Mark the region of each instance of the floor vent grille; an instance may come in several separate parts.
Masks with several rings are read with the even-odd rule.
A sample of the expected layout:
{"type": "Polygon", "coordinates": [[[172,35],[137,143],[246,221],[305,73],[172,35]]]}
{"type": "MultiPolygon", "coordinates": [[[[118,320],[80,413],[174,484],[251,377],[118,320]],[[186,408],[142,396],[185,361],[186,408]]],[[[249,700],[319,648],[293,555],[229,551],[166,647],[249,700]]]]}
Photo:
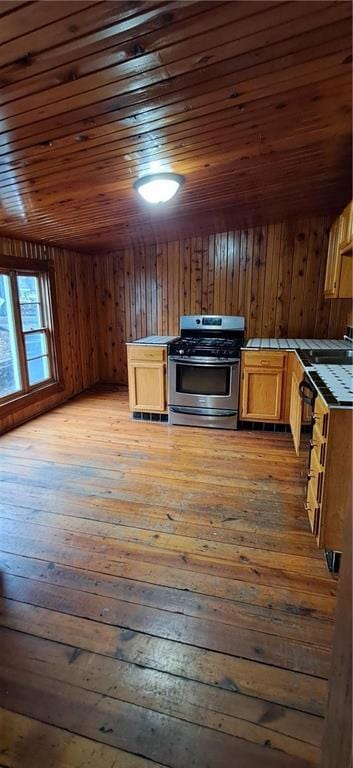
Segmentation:
{"type": "Polygon", "coordinates": [[[150,422],[167,423],[168,421],[168,414],[157,413],[141,412],[133,412],[133,420],[146,421],[150,422]]]}
{"type": "MultiPolygon", "coordinates": [[[[269,423],[248,421],[242,421],[238,423],[239,429],[258,431],[274,432],[285,433],[290,433],[291,431],[290,425],[284,424],[269,423]]],[[[312,429],[311,425],[302,425],[302,434],[310,434],[312,429]]]]}

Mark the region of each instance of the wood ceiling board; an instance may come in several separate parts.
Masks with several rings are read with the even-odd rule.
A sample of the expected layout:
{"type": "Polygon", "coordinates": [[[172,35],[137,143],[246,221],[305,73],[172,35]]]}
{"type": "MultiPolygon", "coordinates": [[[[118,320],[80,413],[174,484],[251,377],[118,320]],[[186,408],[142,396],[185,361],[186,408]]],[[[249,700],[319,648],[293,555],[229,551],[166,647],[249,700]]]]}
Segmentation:
{"type": "MultiPolygon", "coordinates": [[[[102,73],[88,77],[78,78],[49,90],[3,105],[2,110],[3,120],[0,120],[0,131],[6,123],[6,130],[13,129],[68,112],[79,109],[96,102],[100,103],[114,96],[119,83],[118,72],[122,71],[124,93],[138,91],[139,84],[143,85],[142,73],[148,71],[148,63],[145,56],[138,56],[127,64],[105,69],[102,73]],[[126,83],[126,76],[131,69],[130,79],[126,83]],[[111,78],[111,84],[106,84],[111,78]]],[[[217,37],[217,48],[220,56],[225,57],[224,46],[228,41],[231,45],[233,54],[246,51],[249,46],[271,46],[278,36],[283,37],[291,31],[292,36],[299,34],[307,27],[309,22],[317,24],[316,15],[311,14],[295,24],[292,17],[300,10],[290,4],[286,14],[290,23],[269,28],[264,38],[263,29],[255,41],[252,34],[250,43],[247,38],[242,47],[238,37],[242,31],[238,19],[233,24],[229,22],[220,28],[216,28],[211,32],[192,39],[192,49],[199,47],[201,53],[209,50],[208,46],[213,36],[217,37]]],[[[169,80],[179,74],[184,74],[188,68],[194,69],[198,62],[194,55],[185,59],[183,53],[189,50],[190,42],[186,41],[179,51],[174,51],[175,46],[169,46],[153,55],[150,63],[152,71],[149,76],[151,83],[163,81],[163,69],[168,66],[165,76],[169,89],[170,85],[169,80]],[[162,62],[162,68],[157,68],[157,62],[162,62]]],[[[320,25],[333,23],[339,14],[336,6],[328,5],[321,9],[320,25]]],[[[256,27],[253,16],[247,29],[256,27]]],[[[274,16],[267,19],[266,24],[274,23],[274,16]]],[[[125,104],[119,93],[119,107],[125,104]]],[[[211,24],[214,16],[213,12],[208,20],[211,24]]],[[[215,54],[209,56],[214,64],[215,54]]],[[[138,103],[141,99],[141,94],[137,92],[138,103]]],[[[228,10],[232,10],[232,4],[228,4],[228,10]]],[[[278,14],[278,8],[271,11],[278,14]]],[[[146,75],[145,84],[149,82],[146,75]]]]}
{"type": "MultiPolygon", "coordinates": [[[[82,134],[74,134],[71,136],[71,151],[75,151],[79,156],[80,148],[80,140],[84,142],[89,140],[89,148],[93,147],[100,143],[104,144],[107,140],[105,135],[99,136],[99,133],[105,133],[109,130],[106,125],[102,129],[94,128],[90,131],[86,131],[82,134]]],[[[298,51],[290,55],[280,59],[276,65],[277,69],[285,69],[289,63],[294,61],[297,65],[306,61],[312,54],[304,41],[304,50],[298,51]]],[[[20,154],[27,157],[30,155],[41,157],[39,156],[48,155],[47,146],[40,145],[21,150],[14,150],[14,153],[7,152],[7,159],[20,154]]],[[[320,46],[321,61],[325,54],[329,54],[336,53],[337,44],[336,39],[329,40],[325,43],[322,38],[317,42],[320,46]]],[[[255,73],[269,74],[271,71],[272,62],[268,62],[266,66],[256,67],[242,72],[240,77],[245,78],[252,75],[254,77],[255,73]]],[[[218,80],[204,81],[199,77],[195,81],[195,73],[189,73],[197,84],[199,95],[203,89],[207,93],[213,85],[217,87],[218,80]]],[[[133,126],[129,128],[123,126],[119,127],[119,122],[115,127],[119,139],[121,132],[128,134],[138,133],[138,128],[133,126]]],[[[234,73],[230,76],[226,77],[224,69],[219,69],[213,66],[212,71],[218,70],[216,74],[222,77],[222,84],[225,85],[227,80],[232,85],[234,73]]],[[[351,40],[350,36],[345,36],[340,41],[341,50],[350,49],[350,44],[351,40]]],[[[59,141],[55,140],[51,148],[50,157],[54,157],[57,153],[58,149],[59,141]]],[[[186,87],[189,83],[190,77],[184,76],[183,80],[184,86],[183,94],[187,95],[186,87]]],[[[342,22],[344,26],[339,26],[342,33],[346,26],[346,22],[342,22]]],[[[326,35],[331,31],[327,28],[322,28],[326,35]]],[[[193,94],[193,89],[189,88],[189,94],[193,94]]],[[[179,92],[173,97],[177,101],[179,92]]],[[[70,137],[66,137],[66,142],[69,142],[70,137]]],[[[4,153],[5,149],[4,146],[0,152],[4,153]]],[[[87,152],[86,145],[82,151],[87,152]]],[[[0,168],[3,161],[0,157],[0,168]]],[[[229,66],[232,61],[225,63],[229,66]]],[[[166,88],[161,88],[162,93],[166,88]]],[[[169,130],[173,130],[173,124],[169,130]]],[[[114,131],[114,125],[110,132],[114,131]]],[[[138,97],[135,94],[134,99],[138,97]]],[[[59,154],[63,154],[61,150],[59,154]]]]}
{"type": "MultiPolygon", "coordinates": [[[[22,34],[18,37],[3,45],[0,52],[0,66],[8,65],[10,69],[22,62],[25,66],[30,66],[40,52],[51,50],[56,52],[58,45],[63,45],[63,54],[78,47],[81,36],[90,32],[95,33],[94,38],[103,39],[110,34],[112,29],[122,22],[127,24],[131,23],[125,20],[144,10],[156,6],[158,2],[154,3],[141,1],[137,2],[109,2],[109,0],[88,3],[75,1],[70,3],[71,19],[65,18],[43,28],[37,28],[33,31],[22,28],[22,34]]],[[[34,6],[43,5],[60,6],[62,0],[50,0],[50,2],[40,0],[29,5],[34,6]]],[[[32,8],[32,15],[36,12],[32,8]]]]}
{"type": "MultiPolygon", "coordinates": [[[[85,89],[91,74],[90,85],[101,85],[106,74],[105,82],[113,81],[118,76],[137,74],[155,66],[156,56],[150,53],[158,50],[161,45],[170,46],[174,42],[185,39],[185,23],[187,23],[188,36],[192,36],[193,27],[200,30],[209,28],[213,16],[212,3],[203,1],[197,4],[180,3],[176,1],[168,4],[168,11],[162,12],[159,6],[116,26],[116,33],[110,40],[104,39],[97,43],[84,45],[85,38],[80,38],[80,47],[73,50],[68,60],[68,53],[63,54],[61,45],[55,57],[47,50],[37,56],[30,71],[23,74],[19,67],[9,71],[3,79],[6,84],[2,90],[1,101],[6,101],[33,93],[44,91],[54,86],[60,86],[65,95],[65,85],[75,82],[75,87],[69,85],[70,95],[85,89]],[[69,73],[77,78],[68,78],[69,73]],[[22,78],[21,74],[27,79],[25,83],[22,78]],[[148,50],[148,54],[143,55],[144,50],[148,50]]],[[[227,13],[223,13],[222,21],[226,23],[232,16],[229,12],[229,6],[225,6],[227,13]]]]}
{"type": "MultiPolygon", "coordinates": [[[[79,6],[70,0],[62,0],[58,3],[54,2],[49,2],[29,3],[19,8],[12,13],[3,18],[0,30],[0,43],[2,46],[11,41],[23,35],[23,30],[29,33],[33,30],[37,30],[60,20],[71,16],[79,6]]],[[[82,2],[82,8],[96,5],[94,2],[82,2]]]]}
{"type": "MultiPolygon", "coordinates": [[[[208,162],[210,147],[206,140],[205,147],[198,141],[196,160],[193,159],[193,147],[188,151],[186,147],[177,148],[173,152],[175,169],[183,173],[189,173],[189,182],[194,171],[202,171],[205,167],[213,169],[226,160],[239,160],[260,154],[271,153],[276,145],[289,149],[297,144],[300,149],[302,138],[301,132],[297,139],[293,126],[287,138],[278,138],[274,133],[266,139],[263,135],[255,132],[252,143],[250,132],[248,139],[244,136],[242,144],[234,131],[234,142],[231,136],[221,143],[214,142],[212,146],[212,161],[208,162]],[[236,143],[236,151],[233,150],[236,143]]],[[[70,188],[72,194],[82,196],[82,184],[85,178],[89,181],[96,178],[96,170],[100,170],[105,179],[96,184],[97,190],[107,183],[113,183],[112,189],[130,189],[132,169],[138,176],[138,171],[148,171],[148,165],[140,161],[134,162],[133,157],[129,156],[128,163],[125,153],[120,160],[118,154],[112,157],[113,162],[108,161],[105,169],[103,158],[98,164],[86,158],[84,171],[79,166],[70,168],[70,177],[72,181],[70,188]]],[[[48,182],[46,175],[42,178],[31,179],[27,182],[22,183],[23,193],[30,193],[33,200],[39,199],[45,190],[48,182]]],[[[306,139],[313,142],[316,136],[317,141],[327,138],[339,141],[340,137],[336,138],[334,126],[319,126],[315,129],[306,127],[306,139]]],[[[9,187],[9,178],[4,179],[2,195],[4,201],[17,196],[18,179],[16,175],[9,187]]],[[[67,170],[60,168],[53,178],[53,183],[58,185],[57,191],[53,193],[55,197],[60,196],[60,179],[66,183],[67,175],[67,170]]],[[[350,125],[345,118],[345,137],[349,136],[350,125]]],[[[162,153],[158,153],[156,157],[162,157],[162,153]]]]}
{"type": "MultiPolygon", "coordinates": [[[[101,106],[95,105],[96,109],[95,116],[97,113],[97,109],[101,108],[105,105],[110,107],[112,105],[106,105],[105,99],[102,102],[102,88],[99,93],[100,97],[99,104],[101,106]]],[[[334,11],[335,15],[337,15],[337,10],[335,6],[332,10],[330,5],[328,7],[328,11],[334,11]]],[[[61,111],[60,116],[60,123],[61,125],[64,118],[64,115],[61,111]]],[[[324,9],[321,14],[320,24],[324,23],[323,22],[323,17],[324,9]]],[[[69,83],[70,87],[76,86],[76,83],[69,83]]],[[[121,108],[121,95],[119,98],[119,108],[121,108]]],[[[35,126],[32,130],[38,131],[38,126],[35,126]]],[[[290,27],[288,27],[286,34],[289,34],[290,27]]],[[[328,20],[328,21],[332,20],[332,13],[328,20]]],[[[28,116],[23,118],[24,119],[29,120],[28,116]]],[[[7,130],[10,124],[7,122],[7,130]]],[[[41,122],[41,129],[43,126],[43,122],[41,122]]],[[[223,50],[223,46],[221,46],[220,50],[223,50]]],[[[55,93],[57,93],[58,89],[55,89],[55,93]]],[[[57,109],[61,109],[61,107],[57,107],[57,109]]],[[[139,58],[145,58],[143,57],[136,57],[139,58]]],[[[44,120],[44,116],[42,115],[42,116],[44,120]]],[[[231,5],[228,6],[231,7],[231,5]]],[[[140,96],[140,94],[137,95],[140,96]]],[[[51,108],[54,109],[54,107],[51,108]]],[[[87,115],[84,116],[87,117],[87,115]]],[[[30,130],[30,128],[27,129],[30,130]]],[[[293,35],[293,30],[292,33],[293,35]]]]}
{"type": "MultiPolygon", "coordinates": [[[[263,90],[260,92],[254,92],[256,93],[250,91],[248,95],[243,94],[243,97],[241,102],[242,112],[245,112],[245,118],[247,117],[250,101],[255,102],[260,99],[266,99],[263,105],[257,105],[258,107],[261,106],[261,109],[266,109],[267,105],[267,99],[268,85],[266,89],[266,83],[264,83],[263,90]],[[244,109],[246,104],[246,110],[244,109]]],[[[344,91],[342,100],[337,89],[337,84],[336,79],[329,78],[333,81],[329,84],[326,80],[326,87],[333,86],[336,97],[335,102],[335,110],[341,105],[344,109],[346,98],[346,91],[344,91]]],[[[346,69],[350,65],[340,63],[342,58],[345,56],[345,52],[342,53],[334,54],[334,61],[337,57],[339,70],[342,67],[346,69]]],[[[209,109],[208,102],[209,95],[206,93],[203,97],[199,96],[197,103],[203,102],[202,107],[209,109]]],[[[82,144],[80,145],[75,158],[79,159],[80,154],[80,150],[83,152],[87,151],[91,145],[88,141],[84,143],[84,149],[82,149],[82,144]]],[[[233,110],[234,120],[240,123],[242,116],[238,112],[238,107],[235,103],[233,110]]],[[[313,73],[313,78],[322,77],[324,72],[320,69],[313,73]]],[[[220,104],[221,108],[223,104],[227,109],[227,115],[229,115],[229,102],[227,98],[220,104]]],[[[344,84],[346,88],[349,84],[350,78],[350,74],[351,73],[347,72],[347,77],[344,78],[344,84]]],[[[282,114],[286,114],[282,111],[286,105],[282,99],[276,106],[281,108],[282,114]]],[[[289,82],[285,81],[283,87],[279,82],[278,88],[288,87],[288,83],[289,82]]],[[[280,91],[282,97],[287,98],[289,94],[286,92],[280,91]]],[[[302,99],[305,94],[301,93],[300,94],[296,94],[296,98],[302,99]]],[[[137,138],[140,142],[144,135],[143,133],[137,136],[137,138]]],[[[215,99],[219,95],[219,91],[215,91],[213,95],[215,99]]],[[[148,134],[148,126],[149,124],[146,118],[145,122],[147,123],[145,130],[148,134]]],[[[349,108],[346,115],[346,124],[349,117],[349,108]]],[[[50,152],[46,152],[44,157],[52,156],[50,152]]],[[[244,90],[249,87],[249,83],[244,84],[244,90]]],[[[277,112],[272,111],[272,120],[276,113],[277,112]]],[[[225,94],[221,93],[227,97],[228,91],[226,88],[225,94]]],[[[140,151],[141,143],[139,143],[138,147],[137,151],[140,151]]],[[[205,128],[209,124],[207,123],[203,122],[205,128]]],[[[318,93],[318,101],[322,98],[318,93]]],[[[284,73],[283,77],[287,77],[287,73],[284,73]]],[[[55,163],[50,167],[55,168],[55,163]]],[[[109,142],[107,142],[107,147],[109,147],[109,142]]],[[[252,82],[254,82],[256,87],[256,80],[252,82]]],[[[310,90],[311,95],[312,97],[312,90],[310,90]]],[[[327,115],[325,115],[326,121],[327,119],[327,115]]],[[[171,129],[173,131],[173,125],[171,129]]],[[[213,103],[216,104],[215,100],[213,103]]],[[[0,168],[2,167],[0,163],[0,168]]],[[[298,68],[295,69],[298,71],[298,68]]],[[[340,79],[343,81],[343,78],[340,79]]],[[[321,62],[324,60],[320,60],[321,62]]],[[[267,121],[266,124],[267,127],[267,121]]]]}
{"type": "MultiPolygon", "coordinates": [[[[159,150],[154,156],[159,159],[166,157],[172,152],[176,162],[180,153],[187,157],[187,152],[199,152],[208,148],[215,150],[218,146],[231,147],[234,159],[241,158],[245,152],[247,156],[261,154],[263,141],[267,150],[272,151],[273,147],[285,142],[290,146],[301,141],[303,132],[310,133],[313,140],[318,139],[335,137],[335,126],[329,125],[319,125],[314,121],[310,124],[294,126],[288,126],[288,138],[284,139],[277,120],[272,122],[271,133],[268,125],[266,134],[259,134],[258,127],[250,127],[248,122],[241,131],[235,129],[234,122],[227,126],[218,126],[218,130],[213,129],[202,133],[198,136],[193,133],[190,137],[183,137],[174,141],[162,138],[158,139],[159,150]],[[234,146],[235,141],[238,149],[234,153],[234,146]]],[[[52,163],[42,164],[39,169],[34,165],[17,169],[15,175],[13,169],[0,172],[3,194],[5,189],[19,183],[30,173],[35,176],[37,183],[50,172],[57,180],[60,173],[65,174],[64,168],[69,164],[71,175],[76,168],[82,169],[82,159],[84,159],[86,171],[93,167],[112,167],[115,174],[119,167],[118,160],[125,162],[127,152],[132,162],[138,160],[140,167],[145,157],[147,163],[151,147],[151,142],[146,142],[138,152],[134,152],[134,146],[130,143],[120,147],[116,142],[109,146],[109,151],[101,149],[101,153],[89,150],[78,157],[74,155],[52,163]]],[[[347,117],[346,124],[347,135],[350,131],[350,123],[347,117]]]]}
{"type": "Polygon", "coordinates": [[[25,2],[17,2],[14,0],[2,0],[0,7],[0,18],[2,18],[6,15],[14,12],[19,8],[22,6],[29,4],[25,2]]]}
{"type": "MultiPolygon", "coordinates": [[[[238,226],[272,211],[277,216],[320,213],[319,204],[327,212],[337,208],[337,200],[349,198],[351,45],[348,33],[351,10],[350,3],[258,2],[226,3],[194,2],[92,3],[70,4],[70,13],[53,0],[51,13],[57,12],[58,20],[48,24],[41,1],[38,27],[27,29],[22,23],[19,42],[30,39],[38,47],[22,66],[13,61],[0,68],[0,80],[5,83],[1,92],[0,153],[0,229],[5,233],[94,251],[96,247],[122,247],[127,243],[150,241],[161,233],[174,238],[179,222],[183,232],[219,230],[218,222],[236,221],[238,226]],[[149,169],[150,159],[158,160],[185,174],[187,182],[173,203],[162,211],[147,209],[132,190],[133,179],[149,169]]],[[[5,17],[7,22],[27,10],[30,5],[22,5],[5,17]]]]}
{"type": "MultiPolygon", "coordinates": [[[[194,117],[188,114],[174,115],[172,119],[150,121],[143,129],[139,126],[125,127],[116,122],[93,129],[82,135],[78,134],[55,140],[50,147],[47,142],[29,149],[19,150],[0,156],[0,168],[15,167],[26,164],[22,160],[33,157],[37,164],[42,158],[41,169],[49,163],[53,167],[57,158],[64,159],[72,153],[78,158],[101,145],[109,150],[113,141],[119,142],[139,139],[140,147],[146,137],[153,140],[162,136],[179,138],[196,128],[195,135],[199,136],[201,132],[206,132],[214,126],[231,123],[236,127],[248,124],[262,130],[265,119],[266,131],[274,120],[280,128],[285,125],[293,126],[292,108],[296,106],[298,94],[294,91],[282,95],[279,101],[277,94],[266,99],[265,103],[256,101],[239,104],[227,103],[204,120],[204,109],[193,110],[194,117]],[[21,163],[12,162],[8,157],[17,159],[21,157],[21,163]]],[[[335,126],[337,119],[344,116],[350,121],[350,110],[346,98],[349,81],[340,77],[340,87],[335,79],[329,84],[326,80],[324,88],[317,83],[314,95],[311,87],[305,90],[301,89],[300,96],[301,104],[303,108],[297,116],[295,126],[301,121],[329,119],[335,126]]]]}
{"type": "MultiPolygon", "coordinates": [[[[189,98],[187,104],[178,102],[178,97],[173,94],[167,100],[162,108],[158,106],[160,99],[155,105],[152,101],[147,105],[148,109],[138,112],[133,107],[123,110],[121,106],[105,118],[103,116],[87,117],[86,109],[79,112],[85,115],[84,122],[73,126],[78,130],[89,126],[92,132],[98,124],[104,120],[116,121],[116,115],[119,115],[121,127],[126,130],[130,126],[136,126],[139,122],[143,124],[163,118],[165,123],[173,123],[177,120],[185,120],[186,116],[185,111],[190,112],[193,108],[193,115],[196,114],[196,110],[201,108],[189,98]]],[[[203,103],[210,111],[216,111],[223,107],[227,108],[231,106],[235,109],[244,107],[244,100],[239,93],[240,104],[229,104],[229,100],[234,100],[234,90],[232,86],[229,90],[225,88],[225,99],[220,103],[221,96],[216,92],[218,96],[215,104],[210,103],[210,97],[204,96],[203,103]]],[[[36,129],[36,145],[47,144],[55,138],[53,128],[38,135],[38,125],[28,127],[28,131],[36,129]]],[[[12,136],[19,136],[26,131],[26,126],[12,131],[12,136]]],[[[0,144],[8,144],[7,134],[3,134],[0,138],[0,144]]],[[[349,72],[349,61],[345,61],[342,55],[342,66],[346,66],[346,71],[349,72]]],[[[61,114],[60,118],[62,124],[70,116],[61,114]]],[[[48,121],[42,121],[39,126],[43,129],[48,121]]],[[[282,87],[272,90],[276,93],[283,91],[282,87]]],[[[61,125],[60,130],[61,135],[64,129],[61,125]]],[[[0,151],[4,152],[4,147],[0,151]]]]}

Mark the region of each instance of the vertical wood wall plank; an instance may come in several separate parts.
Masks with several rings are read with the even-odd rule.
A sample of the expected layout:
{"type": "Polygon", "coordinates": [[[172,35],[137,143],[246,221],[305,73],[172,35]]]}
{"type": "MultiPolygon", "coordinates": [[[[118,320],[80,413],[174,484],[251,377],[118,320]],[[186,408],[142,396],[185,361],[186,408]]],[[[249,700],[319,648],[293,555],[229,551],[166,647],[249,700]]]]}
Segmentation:
{"type": "MultiPolygon", "coordinates": [[[[99,366],[97,337],[101,330],[97,322],[97,312],[99,296],[97,298],[96,282],[100,274],[101,262],[99,261],[99,270],[95,265],[98,260],[86,255],[47,245],[0,237],[0,265],[2,256],[13,256],[30,260],[34,258],[53,263],[55,271],[55,281],[58,315],[58,329],[62,358],[63,390],[55,395],[44,395],[42,400],[31,406],[21,404],[16,411],[5,417],[0,417],[0,433],[66,400],[73,395],[97,382],[99,377],[99,366]]],[[[104,332],[106,331],[106,307],[100,307],[104,332]]],[[[115,280],[109,269],[109,284],[115,280]]],[[[125,375],[122,370],[118,375],[125,375]]]]}
{"type": "Polygon", "coordinates": [[[162,249],[162,331],[161,329],[162,335],[168,335],[168,248],[167,244],[163,244],[162,249]]]}
{"type": "MultiPolygon", "coordinates": [[[[0,237],[0,253],[29,258],[51,259],[55,264],[59,311],[59,322],[63,349],[64,393],[33,409],[35,414],[99,380],[120,383],[127,383],[126,342],[148,334],[178,334],[180,314],[206,313],[245,314],[247,335],[269,336],[342,337],[351,308],[350,301],[328,301],[324,299],[323,290],[330,219],[321,217],[310,220],[280,223],[234,232],[216,233],[203,238],[197,236],[172,243],[160,243],[108,254],[84,255],[49,246],[0,237]]],[[[0,430],[26,417],[27,411],[22,411],[5,423],[0,421],[0,430]]]]}
{"type": "Polygon", "coordinates": [[[202,238],[197,236],[173,242],[128,249],[123,253],[112,254],[105,267],[104,255],[95,257],[95,273],[101,267],[98,295],[103,293],[107,301],[99,305],[104,315],[99,321],[99,344],[103,348],[108,345],[112,331],[117,334],[118,352],[112,359],[108,357],[102,373],[107,380],[126,384],[126,351],[123,342],[148,334],[179,334],[179,315],[205,313],[241,314],[246,318],[247,336],[278,337],[342,337],[349,312],[349,302],[325,300],[323,296],[324,277],[330,219],[321,217],[310,220],[290,221],[237,231],[221,232],[202,238]],[[120,289],[114,292],[109,283],[121,279],[120,289]],[[118,262],[121,266],[121,272],[114,267],[118,262]],[[109,300],[111,292],[115,299],[109,300]]]}
{"type": "Polygon", "coordinates": [[[208,277],[209,281],[208,290],[208,313],[210,314],[215,311],[214,306],[214,276],[215,254],[215,235],[210,235],[208,239],[208,277]]]}

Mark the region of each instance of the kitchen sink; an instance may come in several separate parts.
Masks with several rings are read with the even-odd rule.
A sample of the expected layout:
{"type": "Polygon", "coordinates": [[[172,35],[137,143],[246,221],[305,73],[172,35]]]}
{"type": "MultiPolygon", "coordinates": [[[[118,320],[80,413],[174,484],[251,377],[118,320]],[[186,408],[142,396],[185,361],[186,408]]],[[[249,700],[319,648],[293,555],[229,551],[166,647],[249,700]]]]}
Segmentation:
{"type": "Polygon", "coordinates": [[[306,366],[321,364],[326,365],[353,365],[353,349],[348,349],[346,350],[306,350],[301,352],[301,358],[306,366]]]}

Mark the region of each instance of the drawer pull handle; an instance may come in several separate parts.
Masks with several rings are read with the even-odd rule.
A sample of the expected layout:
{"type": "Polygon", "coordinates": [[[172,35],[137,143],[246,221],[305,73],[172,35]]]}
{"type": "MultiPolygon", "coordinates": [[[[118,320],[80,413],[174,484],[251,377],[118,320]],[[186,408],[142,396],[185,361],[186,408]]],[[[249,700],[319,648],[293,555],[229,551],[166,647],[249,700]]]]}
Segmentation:
{"type": "Polygon", "coordinates": [[[260,364],[263,365],[268,365],[269,363],[269,361],[265,360],[260,360],[260,364]]]}
{"type": "Polygon", "coordinates": [[[318,443],[311,439],[310,442],[310,448],[312,449],[318,447],[318,443]]]}
{"type": "Polygon", "coordinates": [[[313,479],[313,478],[317,477],[317,474],[311,470],[309,470],[307,474],[307,478],[309,479],[313,479]]]}
{"type": "Polygon", "coordinates": [[[309,503],[307,502],[305,502],[304,505],[305,510],[308,512],[312,512],[312,509],[309,503]]]}

